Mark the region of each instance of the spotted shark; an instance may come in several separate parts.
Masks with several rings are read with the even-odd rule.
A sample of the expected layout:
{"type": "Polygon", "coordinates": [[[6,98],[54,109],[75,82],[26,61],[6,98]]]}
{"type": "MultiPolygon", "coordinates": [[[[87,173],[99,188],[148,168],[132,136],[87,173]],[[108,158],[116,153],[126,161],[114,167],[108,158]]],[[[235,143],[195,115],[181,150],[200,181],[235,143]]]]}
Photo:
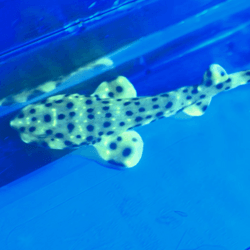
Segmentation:
{"type": "Polygon", "coordinates": [[[172,116],[182,112],[190,116],[200,116],[204,114],[210,104],[212,97],[221,92],[230,90],[236,87],[250,82],[250,70],[229,74],[218,64],[211,64],[204,75],[201,84],[182,87],[172,91],[151,96],[138,97],[135,88],[127,78],[123,76],[119,76],[114,80],[109,82],[105,81],[100,84],[92,95],[88,96],[81,95],[77,93],[73,94],[63,94],[52,96],[37,103],[26,106],[21,111],[14,119],[10,121],[10,126],[19,132],[22,141],[26,143],[36,143],[42,146],[53,149],[62,150],[68,148],[81,148],[87,146],[91,146],[95,148],[98,153],[100,158],[109,166],[121,168],[129,168],[134,166],[140,161],[143,151],[143,141],[140,135],[133,129],[141,126],[146,125],[163,118],[172,116]]]}

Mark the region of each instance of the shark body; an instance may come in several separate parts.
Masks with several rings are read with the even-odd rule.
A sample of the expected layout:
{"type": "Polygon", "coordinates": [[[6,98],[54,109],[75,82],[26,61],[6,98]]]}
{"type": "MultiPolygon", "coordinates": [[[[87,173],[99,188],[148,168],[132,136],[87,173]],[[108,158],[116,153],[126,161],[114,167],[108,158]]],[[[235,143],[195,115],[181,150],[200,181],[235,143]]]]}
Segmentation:
{"type": "Polygon", "coordinates": [[[160,119],[174,115],[179,112],[183,112],[191,116],[200,116],[205,112],[211,101],[212,97],[223,91],[227,91],[236,87],[250,82],[250,71],[243,71],[228,75],[222,67],[213,63],[205,73],[201,84],[192,86],[182,87],[176,90],[153,96],[137,97],[136,91],[127,78],[120,76],[114,81],[101,83],[94,93],[90,96],[85,96],[77,94],[67,95],[58,95],[50,97],[40,102],[26,106],[10,123],[11,127],[17,130],[20,134],[21,139],[26,143],[37,143],[42,146],[48,147],[54,149],[77,148],[90,145],[95,147],[100,157],[109,165],[117,167],[133,167],[138,163],[142,155],[143,149],[143,142],[139,134],[133,130],[133,128],[146,125],[160,119]]]}

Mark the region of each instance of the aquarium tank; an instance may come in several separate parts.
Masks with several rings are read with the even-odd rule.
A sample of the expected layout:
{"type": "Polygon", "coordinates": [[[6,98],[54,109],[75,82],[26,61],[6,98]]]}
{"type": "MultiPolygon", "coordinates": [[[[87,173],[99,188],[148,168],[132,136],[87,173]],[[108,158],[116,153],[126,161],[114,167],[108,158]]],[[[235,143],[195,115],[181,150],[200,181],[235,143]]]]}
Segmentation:
{"type": "Polygon", "coordinates": [[[250,250],[250,168],[249,151],[250,131],[250,0],[55,0],[45,1],[0,0],[0,175],[0,250],[222,250],[250,250]]]}

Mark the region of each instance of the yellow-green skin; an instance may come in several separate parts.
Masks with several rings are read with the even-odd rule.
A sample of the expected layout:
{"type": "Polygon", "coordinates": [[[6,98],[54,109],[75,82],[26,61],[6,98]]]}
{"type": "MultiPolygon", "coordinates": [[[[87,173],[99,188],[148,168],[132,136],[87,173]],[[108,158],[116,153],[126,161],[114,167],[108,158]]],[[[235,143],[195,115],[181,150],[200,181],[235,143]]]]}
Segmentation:
{"type": "Polygon", "coordinates": [[[29,105],[24,108],[19,115],[10,122],[11,127],[19,131],[21,139],[26,143],[36,142],[41,145],[54,149],[62,149],[70,147],[79,147],[85,145],[94,145],[102,159],[116,166],[125,167],[132,167],[138,163],[141,157],[143,149],[143,143],[139,134],[130,130],[136,127],[148,124],[162,118],[171,116],[181,111],[192,116],[198,116],[203,114],[207,108],[213,96],[223,91],[231,89],[244,84],[250,81],[250,71],[244,71],[228,75],[222,67],[213,63],[204,75],[202,83],[198,85],[183,87],[173,91],[149,97],[137,97],[136,92],[133,86],[126,78],[121,76],[111,82],[103,82],[91,96],[85,96],[77,94],[67,95],[56,95],[49,98],[38,103],[29,105]]]}

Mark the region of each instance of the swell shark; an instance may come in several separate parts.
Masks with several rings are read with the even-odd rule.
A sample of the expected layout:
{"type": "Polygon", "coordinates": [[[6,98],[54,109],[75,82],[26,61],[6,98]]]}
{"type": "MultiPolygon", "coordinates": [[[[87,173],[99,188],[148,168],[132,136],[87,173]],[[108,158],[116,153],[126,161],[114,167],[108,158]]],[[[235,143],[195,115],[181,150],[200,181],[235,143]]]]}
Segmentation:
{"type": "MultiPolygon", "coordinates": [[[[130,168],[136,165],[140,161],[143,151],[143,141],[139,134],[132,129],[137,127],[146,125],[163,118],[173,116],[181,111],[190,116],[200,116],[204,114],[214,96],[224,91],[227,91],[250,82],[250,70],[229,74],[218,64],[211,64],[204,75],[200,85],[187,86],[171,91],[152,96],[138,97],[135,88],[127,78],[123,76],[119,76],[115,80],[108,82],[102,82],[91,96],[86,96],[77,93],[68,95],[64,94],[52,96],[35,104],[31,104],[23,108],[20,112],[14,119],[10,121],[10,126],[18,131],[22,141],[26,143],[36,143],[41,146],[53,149],[62,150],[66,148],[76,148],[88,146],[94,147],[97,151],[100,157],[108,166],[120,168],[130,168]]],[[[38,89],[41,93],[42,88],[38,89]]]]}

